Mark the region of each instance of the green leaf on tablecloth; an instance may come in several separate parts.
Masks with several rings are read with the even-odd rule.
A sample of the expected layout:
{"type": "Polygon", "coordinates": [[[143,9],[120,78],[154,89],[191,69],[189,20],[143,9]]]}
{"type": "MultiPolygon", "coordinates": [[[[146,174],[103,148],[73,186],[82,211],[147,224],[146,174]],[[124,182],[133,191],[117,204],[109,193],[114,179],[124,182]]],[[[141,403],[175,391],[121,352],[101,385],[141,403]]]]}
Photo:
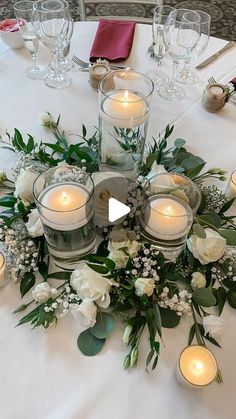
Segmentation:
{"type": "Polygon", "coordinates": [[[42,304],[38,306],[33,310],[21,319],[17,325],[18,326],[22,325],[28,322],[32,322],[37,321],[39,314],[39,312],[42,306],[44,306],[44,304],[42,304]]]}
{"type": "Polygon", "coordinates": [[[72,272],[73,271],[61,271],[57,272],[54,272],[48,275],[48,278],[53,278],[59,280],[69,280],[71,276],[72,272]]]}
{"type": "Polygon", "coordinates": [[[189,335],[188,343],[189,347],[191,345],[194,338],[196,332],[195,329],[195,324],[193,324],[190,330],[189,335]]]}
{"type": "Polygon", "coordinates": [[[109,335],[110,335],[114,328],[116,321],[114,317],[114,316],[109,313],[103,312],[99,312],[96,319],[96,323],[90,330],[90,331],[96,338],[101,339],[105,338],[109,335]]]}
{"type": "Polygon", "coordinates": [[[34,286],[35,282],[35,274],[31,272],[26,272],[22,278],[21,277],[20,286],[21,297],[22,297],[34,286]]]}
{"type": "Polygon", "coordinates": [[[28,306],[28,304],[24,304],[20,305],[16,310],[14,310],[13,314],[15,314],[25,310],[28,306]]]}
{"type": "Polygon", "coordinates": [[[34,138],[30,135],[28,135],[28,142],[26,147],[27,149],[27,153],[31,153],[33,150],[35,146],[34,142],[34,138]]]}
{"type": "Polygon", "coordinates": [[[233,199],[228,200],[221,208],[219,212],[220,215],[224,214],[227,210],[228,211],[234,202],[236,198],[231,198],[233,199]]]}
{"type": "Polygon", "coordinates": [[[227,298],[228,302],[232,308],[236,309],[236,291],[229,290],[227,293],[227,298]]]}
{"type": "Polygon", "coordinates": [[[184,146],[186,143],[186,141],[185,140],[181,138],[177,138],[174,142],[174,144],[176,148],[180,148],[184,146]]]}
{"type": "Polygon", "coordinates": [[[197,216],[197,220],[199,224],[200,224],[204,227],[214,228],[214,227],[218,229],[220,227],[221,223],[221,219],[219,215],[215,213],[207,213],[197,216]]]}
{"type": "Polygon", "coordinates": [[[99,353],[102,349],[105,343],[105,339],[100,339],[96,338],[91,332],[89,328],[80,334],[77,340],[77,343],[78,347],[83,354],[87,356],[93,356],[99,353]]]}
{"type": "Polygon", "coordinates": [[[223,310],[226,300],[226,293],[227,295],[225,288],[221,287],[220,286],[217,290],[217,295],[216,293],[217,301],[218,305],[219,315],[220,316],[223,310]]]}
{"type": "Polygon", "coordinates": [[[206,233],[203,227],[199,224],[194,224],[193,227],[192,226],[194,232],[198,237],[203,239],[206,238],[206,233]]]}
{"type": "Polygon", "coordinates": [[[177,326],[179,324],[181,317],[176,314],[176,312],[167,308],[162,308],[160,307],[159,309],[160,311],[162,327],[167,328],[173,328],[177,326]]]}
{"type": "Polygon", "coordinates": [[[201,288],[194,290],[192,296],[194,302],[199,305],[205,307],[210,307],[215,305],[216,303],[217,302],[215,297],[211,288],[201,288]]]}
{"type": "Polygon", "coordinates": [[[13,208],[17,201],[17,197],[16,199],[15,197],[10,195],[7,195],[1,198],[0,199],[0,206],[3,207],[13,208]]]}
{"type": "Polygon", "coordinates": [[[229,230],[224,229],[220,229],[219,232],[220,235],[226,239],[226,242],[228,246],[236,246],[236,231],[228,229],[229,230]]]}
{"type": "Polygon", "coordinates": [[[19,130],[15,128],[14,133],[13,140],[12,138],[12,143],[15,148],[20,151],[24,151],[27,152],[27,147],[23,140],[22,134],[21,134],[19,130]]]}
{"type": "Polygon", "coordinates": [[[45,281],[47,280],[48,276],[48,274],[49,264],[43,261],[39,263],[38,268],[39,272],[45,281]]]}

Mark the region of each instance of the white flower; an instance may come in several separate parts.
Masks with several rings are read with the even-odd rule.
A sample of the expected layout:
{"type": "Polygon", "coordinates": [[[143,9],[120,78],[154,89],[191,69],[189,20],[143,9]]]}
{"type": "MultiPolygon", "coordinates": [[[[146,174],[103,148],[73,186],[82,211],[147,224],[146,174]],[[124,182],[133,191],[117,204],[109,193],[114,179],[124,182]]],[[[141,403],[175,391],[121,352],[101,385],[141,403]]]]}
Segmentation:
{"type": "Polygon", "coordinates": [[[215,339],[215,338],[219,338],[223,330],[223,328],[224,320],[221,318],[214,315],[208,315],[203,317],[203,325],[205,333],[205,334],[209,334],[209,336],[215,339]]]}
{"type": "Polygon", "coordinates": [[[126,231],[123,229],[114,229],[110,232],[109,236],[110,238],[108,246],[108,250],[111,251],[116,249],[116,250],[124,248],[126,248],[130,245],[130,241],[127,236],[126,231]]]}
{"type": "Polygon", "coordinates": [[[130,244],[127,249],[130,256],[132,258],[136,257],[140,249],[140,243],[136,242],[138,241],[132,240],[130,243],[130,244]]]}
{"type": "Polygon", "coordinates": [[[203,288],[206,286],[206,279],[204,275],[200,272],[193,272],[192,275],[191,285],[192,289],[203,288]]]}
{"type": "Polygon", "coordinates": [[[85,261],[81,261],[78,266],[71,275],[70,281],[71,285],[76,292],[83,301],[93,301],[97,303],[100,307],[107,308],[110,303],[110,299],[109,292],[112,285],[116,285],[115,282],[105,277],[91,269],[86,263],[85,261]]]}
{"type": "Polygon", "coordinates": [[[123,337],[123,343],[128,345],[129,343],[130,338],[132,333],[133,327],[130,324],[126,325],[126,326],[124,330],[123,337]]]}
{"type": "Polygon", "coordinates": [[[108,258],[114,261],[116,265],[117,268],[124,268],[126,265],[129,259],[129,257],[123,250],[119,249],[114,249],[109,253],[108,258]]]}
{"type": "Polygon", "coordinates": [[[192,252],[194,257],[198,259],[203,265],[219,260],[223,255],[225,251],[226,247],[226,240],[215,231],[209,228],[205,228],[206,238],[201,238],[194,234],[189,238],[188,243],[188,249],[192,252]]]}
{"type": "Polygon", "coordinates": [[[38,174],[33,172],[30,166],[27,169],[23,168],[21,168],[20,172],[16,180],[15,185],[15,189],[14,196],[17,197],[19,196],[21,199],[25,199],[32,203],[34,201],[33,194],[33,184],[35,180],[38,176],[38,174]]]}
{"type": "Polygon", "coordinates": [[[97,224],[101,225],[105,225],[109,224],[108,216],[108,212],[109,198],[113,197],[119,201],[126,203],[128,195],[128,180],[120,173],[116,172],[97,172],[92,174],[92,178],[94,182],[95,186],[95,193],[94,197],[95,205],[95,219],[97,224]]]}
{"type": "Polygon", "coordinates": [[[46,112],[44,112],[39,115],[39,121],[42,126],[47,127],[50,125],[51,121],[51,117],[50,113],[46,112]]]}
{"type": "Polygon", "coordinates": [[[80,323],[80,325],[86,328],[92,327],[94,326],[96,322],[97,310],[97,306],[91,301],[82,301],[82,303],[73,308],[72,312],[71,310],[74,319],[80,323]]]}
{"type": "Polygon", "coordinates": [[[46,282],[43,282],[37,285],[36,286],[32,292],[32,296],[35,301],[41,304],[42,303],[46,302],[51,296],[51,289],[50,285],[46,282]]]}
{"type": "Polygon", "coordinates": [[[170,192],[175,189],[176,189],[176,185],[172,177],[165,169],[163,165],[159,165],[158,166],[156,162],[154,162],[152,168],[147,177],[150,181],[150,186],[151,192],[160,193],[166,193],[170,192]]]}
{"type": "Polygon", "coordinates": [[[26,223],[26,227],[31,237],[37,237],[43,235],[43,227],[39,214],[38,210],[35,208],[34,210],[33,208],[28,216],[28,222],[26,223]]]}
{"type": "Polygon", "coordinates": [[[139,278],[135,281],[134,286],[135,286],[136,294],[139,296],[143,296],[141,295],[145,294],[149,297],[152,295],[155,287],[155,282],[153,278],[139,278]]]}

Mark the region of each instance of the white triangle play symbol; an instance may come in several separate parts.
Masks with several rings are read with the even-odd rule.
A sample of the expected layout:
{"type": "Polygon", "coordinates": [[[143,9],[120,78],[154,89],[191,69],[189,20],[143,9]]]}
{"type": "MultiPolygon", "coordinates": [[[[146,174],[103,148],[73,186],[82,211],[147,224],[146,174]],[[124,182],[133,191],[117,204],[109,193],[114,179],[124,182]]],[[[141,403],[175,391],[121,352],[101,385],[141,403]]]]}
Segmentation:
{"type": "Polygon", "coordinates": [[[130,212],[130,208],[126,205],[114,198],[109,198],[108,217],[110,223],[114,222],[122,217],[126,215],[130,212]]]}

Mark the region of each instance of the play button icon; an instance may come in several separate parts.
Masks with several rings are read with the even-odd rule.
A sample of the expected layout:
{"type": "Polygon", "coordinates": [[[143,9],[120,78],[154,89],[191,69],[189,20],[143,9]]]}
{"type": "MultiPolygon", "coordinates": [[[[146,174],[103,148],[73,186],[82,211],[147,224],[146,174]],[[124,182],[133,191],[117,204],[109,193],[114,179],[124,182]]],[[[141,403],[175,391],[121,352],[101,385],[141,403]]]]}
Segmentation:
{"type": "Polygon", "coordinates": [[[126,205],[114,198],[109,198],[108,207],[108,218],[110,223],[112,223],[118,220],[127,215],[130,211],[130,207],[126,205]]]}

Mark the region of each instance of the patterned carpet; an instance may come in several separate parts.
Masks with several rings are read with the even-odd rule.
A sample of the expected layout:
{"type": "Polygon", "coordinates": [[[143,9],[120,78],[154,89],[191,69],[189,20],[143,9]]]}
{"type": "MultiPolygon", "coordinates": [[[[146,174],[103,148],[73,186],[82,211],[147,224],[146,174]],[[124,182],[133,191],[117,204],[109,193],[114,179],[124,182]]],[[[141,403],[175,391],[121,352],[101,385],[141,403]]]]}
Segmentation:
{"type": "MultiPolygon", "coordinates": [[[[175,6],[179,8],[187,8],[203,10],[210,14],[212,18],[211,35],[230,40],[235,40],[236,36],[236,0],[165,0],[165,4],[175,6]]],[[[132,16],[146,19],[152,17],[152,11],[156,4],[155,0],[142,0],[129,2],[125,1],[117,1],[113,4],[109,3],[109,0],[103,1],[96,0],[92,1],[87,0],[86,5],[87,16],[132,16]]],[[[0,0],[0,18],[1,20],[7,17],[13,17],[13,5],[16,0],[0,0]]],[[[77,0],[68,0],[69,2],[72,14],[75,20],[79,20],[80,14],[77,0]]]]}

